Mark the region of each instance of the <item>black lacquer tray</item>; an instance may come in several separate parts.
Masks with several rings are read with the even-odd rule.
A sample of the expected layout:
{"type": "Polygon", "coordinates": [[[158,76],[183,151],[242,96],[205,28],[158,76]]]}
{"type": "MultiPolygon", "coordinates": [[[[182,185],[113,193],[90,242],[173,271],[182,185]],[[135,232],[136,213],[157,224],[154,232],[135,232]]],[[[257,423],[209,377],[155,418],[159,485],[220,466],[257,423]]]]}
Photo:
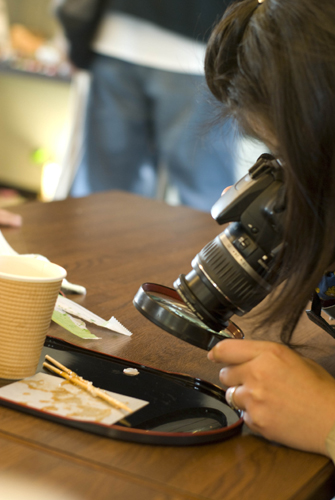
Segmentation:
{"type": "Polygon", "coordinates": [[[64,418],[45,411],[32,408],[0,398],[0,404],[42,418],[85,431],[112,438],[141,443],[167,445],[191,445],[215,442],[227,439],[239,433],[243,423],[240,412],[232,410],[226,403],[223,390],[219,387],[202,380],[185,375],[159,370],[130,361],[80,347],[53,337],[47,337],[37,371],[44,371],[42,365],[45,355],[48,354],[87,380],[92,381],[94,386],[107,390],[149,401],[149,405],[126,417],[127,426],[119,422],[110,426],[94,422],[84,422],[68,418],[64,418]],[[126,368],[136,368],[140,373],[135,376],[128,376],[122,371],[126,368]]]}

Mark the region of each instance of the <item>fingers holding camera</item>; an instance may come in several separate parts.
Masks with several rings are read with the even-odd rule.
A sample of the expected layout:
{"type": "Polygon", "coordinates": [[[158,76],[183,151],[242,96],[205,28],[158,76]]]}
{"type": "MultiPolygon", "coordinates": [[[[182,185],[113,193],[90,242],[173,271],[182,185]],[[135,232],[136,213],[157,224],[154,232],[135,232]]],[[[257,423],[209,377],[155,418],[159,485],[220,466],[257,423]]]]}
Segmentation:
{"type": "Polygon", "coordinates": [[[274,346],[279,345],[274,343],[259,341],[236,339],[227,339],[215,345],[212,350],[208,354],[208,359],[217,362],[229,365],[240,364],[251,360],[262,353],[272,344],[274,346]]]}
{"type": "Polygon", "coordinates": [[[243,410],[244,421],[251,429],[267,438],[295,448],[327,455],[325,440],[335,421],[335,380],[321,367],[315,363],[302,357],[287,347],[273,342],[226,340],[216,345],[209,354],[209,359],[224,364],[220,372],[220,382],[227,388],[226,399],[231,406],[243,410]]]}

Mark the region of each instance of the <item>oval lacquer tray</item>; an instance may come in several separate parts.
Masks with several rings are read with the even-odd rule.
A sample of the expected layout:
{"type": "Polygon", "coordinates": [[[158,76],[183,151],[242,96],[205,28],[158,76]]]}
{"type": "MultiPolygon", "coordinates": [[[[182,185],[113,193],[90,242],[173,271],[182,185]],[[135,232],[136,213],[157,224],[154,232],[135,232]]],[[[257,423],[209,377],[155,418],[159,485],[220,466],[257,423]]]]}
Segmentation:
{"type": "Polygon", "coordinates": [[[92,381],[93,385],[104,390],[147,401],[147,405],[125,418],[125,424],[118,422],[109,426],[95,421],[82,421],[56,415],[51,411],[41,410],[0,397],[0,404],[42,418],[106,437],[142,443],[166,445],[190,445],[215,442],[227,439],[241,431],[243,420],[240,412],[232,410],[226,403],[224,391],[219,387],[197,378],[156,369],[127,360],[83,348],[53,337],[47,337],[38,370],[43,371],[42,365],[45,355],[49,355],[87,380],[92,381]],[[124,373],[125,368],[133,368],[137,370],[137,376],[129,376],[124,373]]]}

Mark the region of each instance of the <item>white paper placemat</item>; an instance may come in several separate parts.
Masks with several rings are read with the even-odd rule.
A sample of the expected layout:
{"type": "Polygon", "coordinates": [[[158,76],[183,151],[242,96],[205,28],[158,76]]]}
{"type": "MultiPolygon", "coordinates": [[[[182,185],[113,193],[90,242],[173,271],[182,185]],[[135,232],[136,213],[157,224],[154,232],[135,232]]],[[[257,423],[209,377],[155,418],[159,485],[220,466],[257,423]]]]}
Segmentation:
{"type": "MultiPolygon", "coordinates": [[[[37,373],[36,375],[21,380],[0,388],[0,397],[9,401],[20,404],[58,416],[76,420],[92,422],[110,425],[130,415],[125,411],[116,409],[101,399],[94,397],[82,389],[61,378],[43,373],[37,373]]],[[[115,399],[125,404],[133,411],[140,409],[149,403],[146,401],[112,392],[107,391],[105,392],[115,399]]]]}

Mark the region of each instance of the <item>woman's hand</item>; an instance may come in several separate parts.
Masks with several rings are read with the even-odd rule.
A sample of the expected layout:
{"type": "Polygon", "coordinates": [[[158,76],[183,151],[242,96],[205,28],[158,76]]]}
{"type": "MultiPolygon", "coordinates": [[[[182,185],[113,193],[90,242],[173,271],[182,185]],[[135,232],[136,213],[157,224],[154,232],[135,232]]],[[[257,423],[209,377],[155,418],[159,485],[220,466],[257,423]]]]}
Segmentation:
{"type": "Polygon", "coordinates": [[[287,347],[273,342],[267,342],[247,340],[224,340],[215,346],[208,354],[208,359],[225,364],[220,373],[220,382],[227,387],[238,386],[233,395],[234,403],[243,410],[245,423],[254,431],[259,433],[268,439],[299,449],[328,455],[325,444],[325,440],[335,421],[335,379],[328,374],[325,370],[314,362],[302,357],[287,347]]]}
{"type": "Polygon", "coordinates": [[[22,224],[22,218],[20,215],[16,214],[13,213],[3,209],[0,209],[0,225],[7,226],[16,227],[20,227],[22,224]]]}

